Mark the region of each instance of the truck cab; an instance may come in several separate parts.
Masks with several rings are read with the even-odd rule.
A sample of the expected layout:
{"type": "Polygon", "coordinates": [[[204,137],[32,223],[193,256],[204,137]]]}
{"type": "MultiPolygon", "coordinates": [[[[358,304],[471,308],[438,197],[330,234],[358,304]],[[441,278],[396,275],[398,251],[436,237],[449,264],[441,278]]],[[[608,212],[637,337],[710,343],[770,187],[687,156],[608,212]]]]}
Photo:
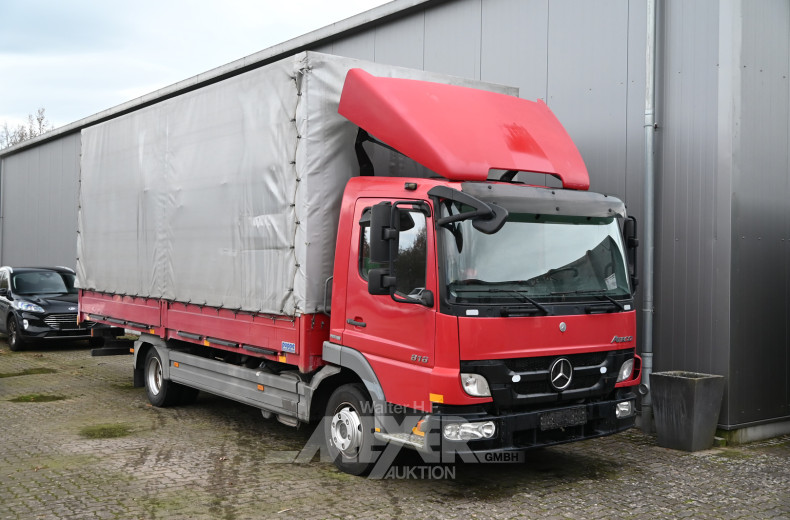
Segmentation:
{"type": "Polygon", "coordinates": [[[601,195],[497,182],[474,183],[427,179],[381,179],[372,187],[361,177],[348,183],[337,244],[349,245],[336,253],[330,341],[325,344],[325,356],[335,361],[354,352],[369,365],[371,377],[364,379],[370,397],[379,396],[381,409],[394,405],[410,411],[412,431],[399,430],[395,436],[385,424],[378,425],[380,439],[444,453],[480,453],[524,449],[610,434],[633,427],[639,360],[635,353],[635,316],[628,248],[621,231],[625,216],[622,201],[601,195]],[[488,205],[496,207],[492,214],[485,212],[488,205]]]}

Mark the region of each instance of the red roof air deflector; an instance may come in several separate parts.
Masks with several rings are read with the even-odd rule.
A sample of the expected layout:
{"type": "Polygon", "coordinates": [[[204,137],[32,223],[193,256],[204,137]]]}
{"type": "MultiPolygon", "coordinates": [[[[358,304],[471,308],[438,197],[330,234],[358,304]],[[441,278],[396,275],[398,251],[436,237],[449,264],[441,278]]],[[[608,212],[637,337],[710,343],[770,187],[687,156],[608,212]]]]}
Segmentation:
{"type": "Polygon", "coordinates": [[[464,87],[415,80],[375,77],[361,69],[351,69],[347,74],[340,102],[339,113],[372,135],[437,173],[451,180],[468,181],[485,181],[491,169],[511,170],[546,173],[559,178],[565,188],[584,190],[589,189],[589,176],[582,158],[575,145],[556,117],[542,101],[533,102],[502,94],[464,87]]]}

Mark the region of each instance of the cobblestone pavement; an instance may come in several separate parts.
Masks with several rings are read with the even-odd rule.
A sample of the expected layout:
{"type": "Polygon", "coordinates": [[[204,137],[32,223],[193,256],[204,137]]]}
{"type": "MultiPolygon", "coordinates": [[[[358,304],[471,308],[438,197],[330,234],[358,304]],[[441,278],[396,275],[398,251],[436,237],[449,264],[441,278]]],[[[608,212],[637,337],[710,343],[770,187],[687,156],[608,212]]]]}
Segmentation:
{"type": "Polygon", "coordinates": [[[332,464],[318,461],[297,464],[274,463],[282,453],[301,449],[310,437],[310,429],[297,430],[263,418],[255,409],[203,394],[193,406],[163,409],[150,407],[143,389],[132,388],[130,356],[92,357],[86,345],[36,347],[17,353],[0,344],[0,519],[138,519],[377,518],[563,518],[586,519],[635,518],[790,518],[790,437],[690,454],[657,447],[655,438],[634,430],[619,435],[529,453],[525,464],[467,464],[425,471],[407,457],[399,459],[398,479],[369,480],[340,473],[332,464]]]}

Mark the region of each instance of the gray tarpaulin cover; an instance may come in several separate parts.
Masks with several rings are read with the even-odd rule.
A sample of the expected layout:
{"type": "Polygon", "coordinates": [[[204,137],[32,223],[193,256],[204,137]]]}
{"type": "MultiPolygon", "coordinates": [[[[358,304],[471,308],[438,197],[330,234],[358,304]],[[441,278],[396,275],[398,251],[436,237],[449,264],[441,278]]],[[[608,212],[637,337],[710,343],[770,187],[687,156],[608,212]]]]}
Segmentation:
{"type": "MultiPolygon", "coordinates": [[[[301,54],[161,102],[82,131],[82,149],[77,271],[78,287],[119,294],[151,297],[247,311],[292,315],[315,312],[323,307],[325,280],[332,275],[338,217],[343,187],[358,170],[354,148],[357,127],[336,113],[347,69],[360,66],[372,74],[477,86],[516,95],[514,90],[412,70],[310,52],[301,54]]],[[[389,153],[383,165],[390,168],[402,161],[389,153]]]]}

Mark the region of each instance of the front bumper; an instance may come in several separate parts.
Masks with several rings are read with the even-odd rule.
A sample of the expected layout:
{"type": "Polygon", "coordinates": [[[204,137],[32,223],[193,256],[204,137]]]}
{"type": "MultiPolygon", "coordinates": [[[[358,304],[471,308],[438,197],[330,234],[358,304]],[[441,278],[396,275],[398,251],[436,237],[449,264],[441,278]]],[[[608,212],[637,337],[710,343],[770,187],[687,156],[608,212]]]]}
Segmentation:
{"type": "Polygon", "coordinates": [[[52,315],[42,315],[30,313],[22,313],[17,319],[19,334],[26,340],[54,340],[85,339],[91,337],[91,331],[97,324],[90,322],[83,322],[77,325],[77,316],[75,312],[74,316],[73,323],[69,320],[63,319],[52,319],[52,315]]]}
{"type": "MultiPolygon", "coordinates": [[[[439,462],[452,462],[459,456],[466,461],[478,461],[483,462],[500,459],[488,455],[499,453],[516,452],[605,436],[624,431],[635,425],[635,405],[636,395],[628,388],[616,390],[611,399],[589,403],[573,404],[494,415],[487,413],[483,407],[458,407],[443,405],[436,405],[431,415],[425,417],[419,430],[415,428],[404,444],[421,452],[424,459],[439,462]],[[493,422],[496,428],[493,437],[473,440],[448,440],[443,433],[448,424],[493,422]],[[618,403],[630,402],[631,413],[619,418],[617,412],[618,403]]],[[[388,441],[398,441],[390,435],[388,441]]]]}

